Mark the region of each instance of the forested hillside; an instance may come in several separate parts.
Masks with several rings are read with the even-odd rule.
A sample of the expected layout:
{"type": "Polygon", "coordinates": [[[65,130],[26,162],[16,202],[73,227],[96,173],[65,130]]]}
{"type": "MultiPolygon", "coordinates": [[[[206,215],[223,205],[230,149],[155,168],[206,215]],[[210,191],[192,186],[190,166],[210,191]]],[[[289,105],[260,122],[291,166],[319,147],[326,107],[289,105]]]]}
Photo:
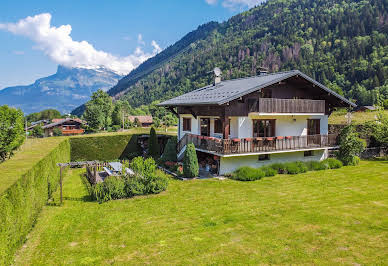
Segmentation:
{"type": "Polygon", "coordinates": [[[201,27],[192,34],[201,38],[186,40],[182,46],[189,44],[186,48],[177,49],[178,55],[153,59],[152,64],[148,62],[138,68],[142,70],[143,76],[136,70],[121,81],[117,86],[110,90],[110,94],[119,98],[128,100],[132,106],[138,106],[179,95],[211,82],[213,78],[208,72],[218,65],[223,71],[223,79],[230,79],[258,74],[260,65],[268,68],[272,71],[299,69],[336,91],[348,97],[356,100],[358,104],[375,104],[383,98],[388,98],[387,78],[388,74],[388,0],[359,1],[343,0],[269,0],[268,2],[236,16],[221,24],[212,23],[206,27],[201,27]],[[152,66],[158,66],[154,71],[152,66]],[[136,79],[130,78],[136,74],[136,79]]]}

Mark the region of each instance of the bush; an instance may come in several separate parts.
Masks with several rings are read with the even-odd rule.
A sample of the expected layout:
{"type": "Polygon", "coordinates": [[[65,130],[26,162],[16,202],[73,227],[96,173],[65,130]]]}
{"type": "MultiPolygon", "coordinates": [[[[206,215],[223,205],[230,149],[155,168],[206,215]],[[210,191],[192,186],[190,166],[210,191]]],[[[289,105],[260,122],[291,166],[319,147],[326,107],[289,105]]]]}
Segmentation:
{"type": "Polygon", "coordinates": [[[296,174],[303,173],[307,171],[307,167],[304,163],[300,162],[289,162],[284,164],[285,168],[285,173],[290,174],[296,174]]]}
{"type": "Polygon", "coordinates": [[[105,187],[106,193],[110,195],[108,196],[112,199],[118,199],[123,198],[126,196],[124,179],[122,177],[116,176],[110,176],[105,179],[103,183],[105,187]]]}
{"type": "Polygon", "coordinates": [[[62,136],[63,135],[61,129],[57,127],[56,126],[53,130],[53,136],[62,136]]]}
{"type": "Polygon", "coordinates": [[[8,105],[0,106],[0,162],[5,160],[7,156],[10,157],[13,153],[13,151],[20,147],[23,143],[25,139],[24,124],[24,119],[22,111],[18,109],[13,108],[6,106],[8,105]]]}
{"type": "Polygon", "coordinates": [[[266,178],[267,177],[275,176],[278,173],[277,170],[274,169],[268,166],[264,166],[260,168],[265,174],[266,178]]]}
{"type": "Polygon", "coordinates": [[[324,161],[310,161],[305,163],[309,171],[314,171],[325,170],[330,168],[328,163],[324,161]]]}
{"type": "Polygon", "coordinates": [[[385,110],[388,110],[388,99],[385,99],[383,103],[383,106],[385,110]]]}
{"type": "Polygon", "coordinates": [[[194,144],[192,143],[191,143],[186,146],[186,148],[183,161],[183,172],[185,177],[189,178],[193,178],[198,176],[199,172],[198,160],[194,144]]]}
{"type": "Polygon", "coordinates": [[[277,171],[277,173],[281,174],[285,174],[286,173],[286,169],[285,164],[281,163],[274,163],[270,165],[269,166],[269,167],[277,171]]]}
{"type": "Polygon", "coordinates": [[[145,189],[147,194],[157,194],[161,192],[166,190],[168,185],[168,178],[164,173],[160,171],[156,171],[155,173],[149,176],[145,179],[145,189]]]}
{"type": "Polygon", "coordinates": [[[119,125],[113,125],[112,127],[112,131],[116,132],[120,130],[121,128],[121,126],[119,125]]]}
{"type": "Polygon", "coordinates": [[[39,138],[40,138],[44,137],[44,133],[43,128],[39,125],[38,125],[34,127],[32,131],[32,136],[39,138]]]}
{"type": "Polygon", "coordinates": [[[344,128],[341,132],[339,138],[339,149],[337,153],[337,157],[342,161],[344,165],[356,165],[355,163],[360,162],[355,157],[359,156],[360,153],[364,150],[366,146],[365,141],[362,141],[358,136],[353,126],[352,125],[344,128]]]}
{"type": "Polygon", "coordinates": [[[167,143],[164,151],[162,157],[162,161],[164,162],[169,161],[173,162],[177,162],[177,141],[176,137],[173,137],[169,139],[167,143]]]}
{"type": "Polygon", "coordinates": [[[128,178],[126,181],[125,186],[126,194],[128,197],[132,197],[146,194],[146,188],[144,184],[142,179],[138,177],[134,177],[132,178],[128,178]]]}
{"type": "Polygon", "coordinates": [[[265,176],[265,172],[263,171],[259,168],[253,168],[248,166],[244,166],[239,168],[234,172],[232,173],[231,178],[235,180],[246,181],[253,181],[258,180],[265,176]]]}
{"type": "Polygon", "coordinates": [[[332,158],[328,158],[323,161],[322,162],[328,165],[330,169],[337,169],[343,167],[343,163],[340,161],[336,159],[332,158]]]}
{"type": "Polygon", "coordinates": [[[355,166],[359,164],[360,162],[360,158],[357,156],[353,156],[350,161],[349,161],[347,165],[350,166],[355,166]]]}

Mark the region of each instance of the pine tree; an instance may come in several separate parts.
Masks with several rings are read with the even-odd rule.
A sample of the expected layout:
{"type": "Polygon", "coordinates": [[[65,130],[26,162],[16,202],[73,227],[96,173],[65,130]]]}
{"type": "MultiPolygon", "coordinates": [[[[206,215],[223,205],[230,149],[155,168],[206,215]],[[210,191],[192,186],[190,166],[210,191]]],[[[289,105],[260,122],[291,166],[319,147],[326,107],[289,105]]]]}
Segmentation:
{"type": "Polygon", "coordinates": [[[199,173],[199,169],[198,160],[194,144],[191,143],[186,146],[183,163],[183,170],[184,176],[188,178],[192,178],[197,177],[199,173]]]}
{"type": "Polygon", "coordinates": [[[155,160],[159,159],[160,155],[160,148],[157,137],[155,129],[152,127],[150,131],[149,143],[148,152],[148,156],[154,158],[155,160]]]}

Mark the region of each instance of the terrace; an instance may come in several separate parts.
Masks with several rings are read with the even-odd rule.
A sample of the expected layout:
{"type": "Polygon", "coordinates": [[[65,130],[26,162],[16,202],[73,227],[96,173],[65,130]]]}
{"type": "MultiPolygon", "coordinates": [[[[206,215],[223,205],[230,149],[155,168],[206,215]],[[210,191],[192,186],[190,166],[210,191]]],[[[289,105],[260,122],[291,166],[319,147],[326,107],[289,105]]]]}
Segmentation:
{"type": "Polygon", "coordinates": [[[255,154],[275,152],[301,150],[317,149],[334,147],[338,145],[338,135],[333,134],[325,135],[288,136],[246,138],[242,139],[235,138],[231,139],[222,139],[213,137],[209,137],[192,134],[187,134],[178,142],[178,151],[181,151],[188,143],[193,143],[197,150],[217,155],[224,156],[247,154],[255,154]]]}

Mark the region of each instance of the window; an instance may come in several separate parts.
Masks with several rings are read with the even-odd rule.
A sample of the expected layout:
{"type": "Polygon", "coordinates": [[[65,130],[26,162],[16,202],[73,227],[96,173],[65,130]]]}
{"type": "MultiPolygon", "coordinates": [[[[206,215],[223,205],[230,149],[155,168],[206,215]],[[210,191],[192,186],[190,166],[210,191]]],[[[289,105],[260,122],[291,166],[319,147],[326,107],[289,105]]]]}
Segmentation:
{"type": "Polygon", "coordinates": [[[265,154],[263,155],[259,155],[258,159],[259,161],[263,161],[270,160],[270,155],[269,154],[265,154]]]}
{"type": "Polygon", "coordinates": [[[187,131],[191,132],[191,118],[183,118],[183,131],[187,131]]]}
{"type": "Polygon", "coordinates": [[[304,157],[310,157],[314,155],[313,151],[305,151],[304,153],[304,157]]]}
{"type": "Polygon", "coordinates": [[[253,98],[249,99],[248,100],[248,112],[256,112],[257,110],[257,106],[256,101],[257,103],[256,99],[251,99],[253,98]]]}
{"type": "Polygon", "coordinates": [[[222,134],[223,132],[222,127],[222,123],[221,119],[215,119],[214,122],[214,133],[217,134],[222,134]]]}
{"type": "Polygon", "coordinates": [[[253,137],[274,137],[275,135],[275,120],[253,120],[253,137]]]}

